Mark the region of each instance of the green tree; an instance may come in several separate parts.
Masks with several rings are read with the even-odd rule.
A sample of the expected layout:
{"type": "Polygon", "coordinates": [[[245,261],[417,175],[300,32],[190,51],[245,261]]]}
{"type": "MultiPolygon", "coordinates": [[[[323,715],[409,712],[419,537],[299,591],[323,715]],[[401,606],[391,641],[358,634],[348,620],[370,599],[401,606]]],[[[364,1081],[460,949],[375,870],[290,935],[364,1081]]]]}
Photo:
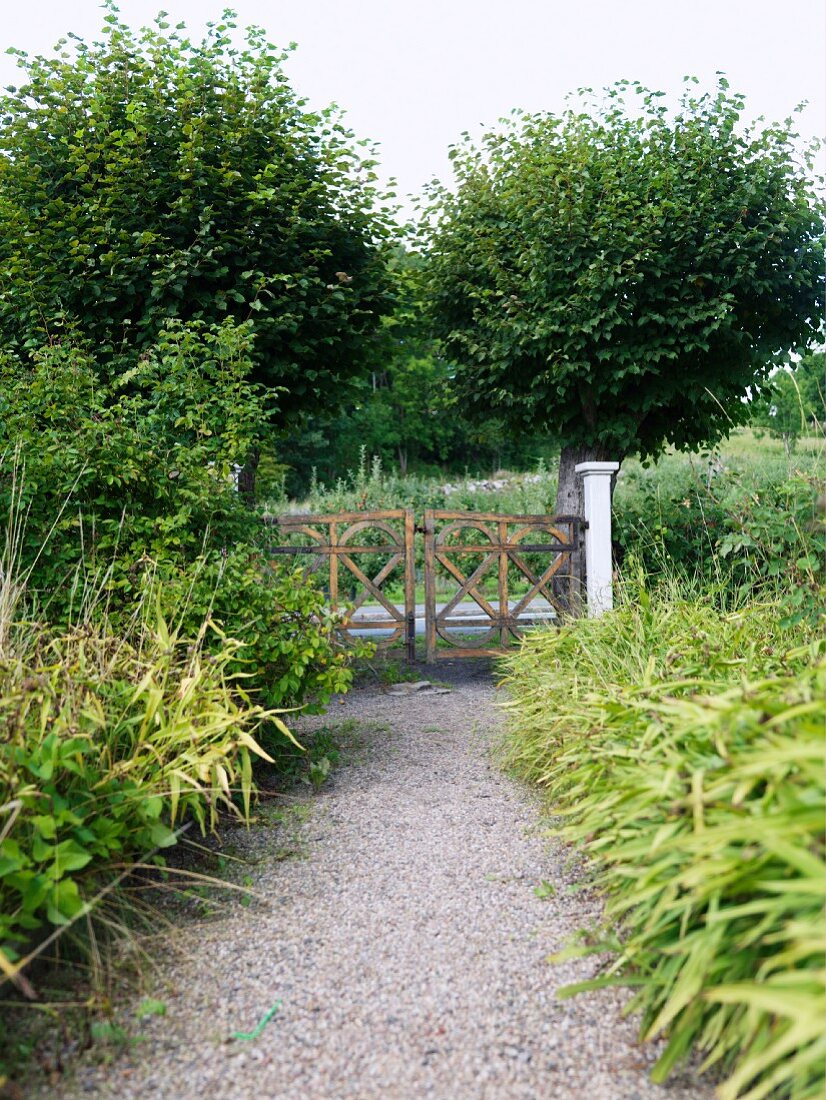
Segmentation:
{"type": "Polygon", "coordinates": [[[811,427],[826,422],[826,413],[824,365],[826,354],[823,349],[816,349],[803,356],[797,363],[789,365],[772,376],[755,404],[752,422],[761,427],[768,428],[771,433],[783,439],[787,451],[791,450],[797,438],[811,427]]]}
{"type": "Polygon", "coordinates": [[[581,493],[572,469],[577,461],[656,455],[668,443],[685,450],[716,439],[750,414],[741,397],[784,356],[815,338],[823,290],[823,206],[795,152],[793,121],[751,130],[738,124],[745,102],[721,79],[715,92],[700,94],[689,85],[672,116],[659,94],[623,81],[580,107],[571,105],[560,115],[519,115],[476,145],[467,137],[452,151],[457,187],[434,187],[422,237],[429,252],[430,305],[446,355],[458,366],[455,382],[470,409],[502,416],[516,434],[538,429],[553,434],[562,447],[558,511],[581,511],[581,493]]]}
{"type": "Polygon", "coordinates": [[[421,261],[415,255],[398,248],[391,265],[397,288],[395,311],[384,322],[383,361],[368,380],[369,387],[353,411],[353,427],[370,453],[385,455],[392,453],[402,475],[406,475],[410,462],[424,457],[444,462],[455,434],[455,398],[450,383],[452,367],[439,356],[423,321],[421,261]]]}
{"type": "Polygon", "coordinates": [[[469,421],[452,383],[456,367],[439,352],[424,316],[421,259],[399,247],[390,263],[395,289],[395,310],[383,323],[379,361],[368,376],[360,380],[345,408],[332,415],[321,410],[285,440],[279,452],[291,467],[290,488],[299,494],[308,486],[312,469],[328,485],[362,463],[364,456],[381,459],[384,469],[396,467],[403,476],[412,471],[450,468],[459,471],[489,472],[506,461],[521,468],[534,466],[540,457],[548,459],[547,441],[530,435],[512,439],[499,418],[489,417],[469,421]]]}
{"type": "Polygon", "coordinates": [[[826,348],[820,347],[811,350],[804,354],[794,369],[794,374],[801,390],[806,418],[813,427],[826,425],[826,348]]]}
{"type": "Polygon", "coordinates": [[[111,586],[129,595],[136,587],[142,559],[187,565],[202,552],[217,551],[255,537],[259,525],[233,489],[233,465],[257,442],[270,394],[248,381],[251,368],[251,326],[226,320],[219,327],[172,322],[134,368],[104,385],[93,357],[67,340],[24,357],[0,351],[0,525],[21,516],[21,567],[31,571],[31,587],[58,591],[79,566],[111,572],[111,586]]]}
{"type": "Polygon", "coordinates": [[[69,331],[95,349],[95,359],[111,376],[131,367],[172,319],[214,323],[226,318],[254,322],[253,381],[278,388],[281,418],[339,400],[346,384],[370,361],[381,317],[390,307],[384,243],[391,217],[377,190],[369,150],[342,125],[334,109],[314,114],[292,92],[282,69],[286,54],[269,44],[260,28],[247,30],[245,48],[233,47],[233,12],[227,11],[199,45],[158,17],[154,27],[135,32],[120,21],[117,9],[107,2],[101,42],[61,41],[56,56],[31,58],[18,51],[23,82],[0,97],[0,343],[17,352],[43,346],[69,331]]]}

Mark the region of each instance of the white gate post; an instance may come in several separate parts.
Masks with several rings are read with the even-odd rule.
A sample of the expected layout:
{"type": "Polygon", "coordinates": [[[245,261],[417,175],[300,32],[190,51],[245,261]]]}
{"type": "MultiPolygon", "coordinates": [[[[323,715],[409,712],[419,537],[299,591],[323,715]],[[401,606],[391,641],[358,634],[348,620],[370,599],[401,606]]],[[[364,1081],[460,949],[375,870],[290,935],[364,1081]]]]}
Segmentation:
{"type": "Polygon", "coordinates": [[[619,469],[619,462],[585,462],[576,465],[575,470],[584,480],[584,517],[588,525],[585,531],[585,559],[587,582],[586,590],[589,617],[596,617],[613,608],[612,544],[611,478],[619,469]]]}

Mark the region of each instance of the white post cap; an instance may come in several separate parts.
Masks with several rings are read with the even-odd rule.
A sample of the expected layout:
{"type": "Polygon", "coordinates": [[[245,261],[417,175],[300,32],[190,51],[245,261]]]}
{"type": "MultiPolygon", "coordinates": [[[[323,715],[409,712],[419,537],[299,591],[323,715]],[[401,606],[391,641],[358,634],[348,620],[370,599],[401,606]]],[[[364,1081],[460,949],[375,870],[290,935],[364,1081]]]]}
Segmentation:
{"type": "Polygon", "coordinates": [[[612,474],[618,471],[620,467],[620,462],[604,461],[590,461],[581,463],[575,465],[575,472],[583,476],[590,474],[612,474]]]}

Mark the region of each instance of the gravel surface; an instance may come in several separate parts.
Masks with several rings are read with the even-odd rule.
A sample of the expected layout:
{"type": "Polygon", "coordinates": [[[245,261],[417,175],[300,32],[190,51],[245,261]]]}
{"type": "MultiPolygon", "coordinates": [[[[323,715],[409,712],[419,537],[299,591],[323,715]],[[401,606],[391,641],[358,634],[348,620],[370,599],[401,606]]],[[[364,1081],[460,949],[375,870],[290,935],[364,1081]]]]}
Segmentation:
{"type": "Polygon", "coordinates": [[[488,749],[502,720],[490,676],[478,662],[446,662],[432,674],[450,682],[451,692],[392,694],[376,686],[357,690],[332,707],[324,725],[356,719],[363,730],[355,762],[341,769],[313,803],[299,830],[300,858],[276,859],[273,828],[235,832],[233,839],[251,859],[254,887],[267,899],[224,918],[186,924],[164,962],[166,1015],[143,1020],[140,1039],[105,1068],[80,1061],[73,1075],[49,1095],[156,1098],[286,1098],[293,1100],[531,1100],[581,1097],[590,1100],[699,1100],[712,1095],[687,1072],[665,1087],[654,1087],[646,1076],[657,1051],[637,1047],[634,1023],[620,1018],[621,996],[606,991],[560,1002],[554,989],[594,973],[593,958],[549,967],[546,957],[598,916],[593,898],[568,889],[574,877],[569,858],[544,837],[535,798],[496,769],[488,749]],[[251,1031],[276,1000],[282,1007],[254,1041],[232,1040],[233,1031],[251,1031]],[[544,880],[555,887],[554,895],[540,899],[533,890],[544,880]]]}

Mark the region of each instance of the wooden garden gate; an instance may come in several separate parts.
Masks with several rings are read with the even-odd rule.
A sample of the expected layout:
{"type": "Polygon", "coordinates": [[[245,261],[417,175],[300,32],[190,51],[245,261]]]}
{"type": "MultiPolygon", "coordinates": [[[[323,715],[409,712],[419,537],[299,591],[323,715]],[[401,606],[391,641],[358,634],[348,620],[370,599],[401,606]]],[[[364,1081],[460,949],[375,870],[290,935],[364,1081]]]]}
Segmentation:
{"type": "Polygon", "coordinates": [[[581,579],[581,519],[572,516],[514,515],[433,510],[425,512],[425,607],[426,659],[430,663],[442,657],[499,656],[527,627],[540,623],[557,623],[566,615],[579,613],[581,579]],[[455,589],[441,605],[438,597],[441,578],[454,582],[455,589]]]}
{"type": "Polygon", "coordinates": [[[368,636],[384,647],[403,640],[408,660],[416,660],[416,634],[424,635],[428,663],[444,658],[500,655],[530,625],[555,622],[579,612],[584,570],[583,519],[571,516],[522,515],[434,510],[425,511],[423,527],[417,527],[411,509],[324,515],[283,515],[267,521],[279,532],[280,544],[269,548],[272,554],[308,558],[306,568],[316,574],[333,608],[343,613],[340,632],[349,638],[368,636]],[[423,548],[416,541],[416,534],[424,534],[423,548]]]}

